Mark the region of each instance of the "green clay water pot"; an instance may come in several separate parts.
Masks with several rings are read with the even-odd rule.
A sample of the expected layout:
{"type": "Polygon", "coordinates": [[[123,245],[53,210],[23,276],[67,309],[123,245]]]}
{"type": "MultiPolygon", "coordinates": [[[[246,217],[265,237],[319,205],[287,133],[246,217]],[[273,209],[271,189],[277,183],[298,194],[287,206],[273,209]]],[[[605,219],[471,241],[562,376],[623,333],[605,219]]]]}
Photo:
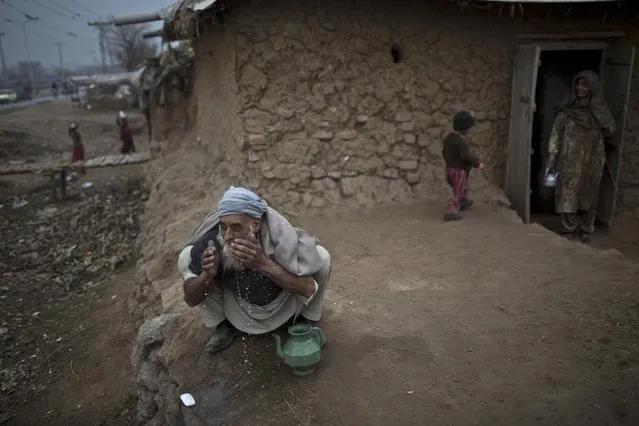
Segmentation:
{"type": "Polygon", "coordinates": [[[285,363],[293,368],[293,374],[297,376],[310,376],[315,370],[314,366],[321,360],[321,350],[326,342],[326,338],[320,328],[306,324],[298,324],[288,327],[289,339],[283,346],[279,335],[273,334],[276,341],[277,354],[285,363]]]}

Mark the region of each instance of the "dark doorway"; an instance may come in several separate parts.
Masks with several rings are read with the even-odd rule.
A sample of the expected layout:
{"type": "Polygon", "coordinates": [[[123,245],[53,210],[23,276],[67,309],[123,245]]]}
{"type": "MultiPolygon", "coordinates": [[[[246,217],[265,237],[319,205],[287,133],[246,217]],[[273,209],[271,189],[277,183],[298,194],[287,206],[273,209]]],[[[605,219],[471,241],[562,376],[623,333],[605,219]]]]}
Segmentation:
{"type": "Polygon", "coordinates": [[[535,95],[536,111],[534,115],[532,136],[531,179],[531,213],[536,215],[536,221],[545,222],[539,215],[554,215],[554,192],[552,188],[546,188],[542,184],[547,156],[548,143],[555,114],[555,106],[572,88],[572,79],[574,75],[583,70],[592,70],[599,73],[603,50],[569,50],[567,51],[542,51],[540,55],[540,62],[535,95]]]}

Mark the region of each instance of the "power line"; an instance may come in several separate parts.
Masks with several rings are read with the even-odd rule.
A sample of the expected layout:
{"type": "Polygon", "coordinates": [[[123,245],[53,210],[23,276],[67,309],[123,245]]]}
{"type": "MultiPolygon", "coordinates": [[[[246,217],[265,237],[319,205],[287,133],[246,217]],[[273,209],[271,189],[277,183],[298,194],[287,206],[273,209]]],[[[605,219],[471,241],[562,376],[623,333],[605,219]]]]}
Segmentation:
{"type": "Polygon", "coordinates": [[[0,0],[0,3],[2,3],[8,6],[17,11],[30,21],[38,20],[39,18],[29,14],[5,0],[0,0]]]}
{"type": "Polygon", "coordinates": [[[90,9],[80,3],[76,0],[69,0],[69,1],[85,11],[97,17],[100,17],[100,15],[94,12],[90,9]]]}
{"type": "Polygon", "coordinates": [[[40,20],[39,22],[40,22],[44,25],[54,30],[65,34],[69,36],[74,38],[78,38],[78,35],[75,33],[59,28],[48,23],[40,20]]]}
{"type": "Polygon", "coordinates": [[[76,20],[76,16],[70,16],[66,14],[61,12],[41,3],[37,0],[30,0],[34,3],[47,10],[60,16],[64,17],[68,19],[76,20]]]}
{"type": "MultiPolygon", "coordinates": [[[[0,2],[7,5],[16,10],[23,15],[29,21],[34,22],[38,22],[48,27],[53,30],[74,38],[79,39],[78,35],[76,33],[66,30],[60,28],[50,24],[36,16],[31,15],[18,8],[10,3],[6,0],[0,0],[0,2]]],[[[32,0],[34,3],[39,4],[36,0],[32,0]]],[[[80,39],[83,41],[87,41],[80,39]]]]}
{"type": "MultiPolygon", "coordinates": [[[[47,35],[37,32],[33,31],[33,28],[29,33],[29,39],[32,40],[38,41],[44,43],[52,42],[53,41],[55,45],[55,43],[58,38],[56,37],[52,37],[51,35],[47,35]]],[[[11,40],[15,41],[20,40],[14,37],[16,36],[11,36],[7,34],[6,37],[8,37],[10,41],[11,40]]],[[[67,44],[67,42],[64,43],[67,44]]]]}
{"type": "Polygon", "coordinates": [[[55,5],[62,10],[72,15],[77,17],[82,18],[82,16],[81,14],[66,7],[60,4],[54,0],[47,0],[51,3],[55,5]]]}
{"type": "MultiPolygon", "coordinates": [[[[56,32],[70,37],[76,41],[92,45],[96,42],[90,41],[80,37],[75,33],[55,26],[43,20],[39,17],[28,13],[8,1],[10,0],[0,0],[0,3],[4,4],[15,10],[26,18],[28,22],[38,22],[56,32]]],[[[66,11],[68,11],[75,16],[70,16],[57,10],[53,9],[37,0],[30,0],[35,4],[51,12],[66,18],[77,21],[76,16],[81,18],[83,16],[79,13],[75,12],[59,3],[59,0],[48,0],[53,4],[66,11]]],[[[81,4],[74,0],[69,0],[74,4],[92,14],[100,16],[81,4]]],[[[23,0],[25,3],[27,0],[23,0]]]]}
{"type": "MultiPolygon", "coordinates": [[[[23,21],[19,21],[9,18],[4,19],[8,22],[17,23],[19,24],[36,23],[40,22],[54,30],[63,34],[70,36],[79,41],[87,42],[86,40],[80,39],[74,34],[54,26],[42,21],[38,18],[31,20],[23,21]]],[[[46,41],[51,41],[44,36],[45,35],[40,34],[40,39],[44,41],[46,39],[46,41]]],[[[29,34],[34,34],[34,28],[41,28],[39,27],[33,27],[29,34]]]]}
{"type": "Polygon", "coordinates": [[[31,58],[29,43],[27,28],[27,24],[37,20],[37,17],[35,20],[19,21],[9,18],[5,18],[5,21],[17,24],[22,27],[26,51],[28,65],[29,81],[29,85],[33,86],[33,74],[31,58]]]}

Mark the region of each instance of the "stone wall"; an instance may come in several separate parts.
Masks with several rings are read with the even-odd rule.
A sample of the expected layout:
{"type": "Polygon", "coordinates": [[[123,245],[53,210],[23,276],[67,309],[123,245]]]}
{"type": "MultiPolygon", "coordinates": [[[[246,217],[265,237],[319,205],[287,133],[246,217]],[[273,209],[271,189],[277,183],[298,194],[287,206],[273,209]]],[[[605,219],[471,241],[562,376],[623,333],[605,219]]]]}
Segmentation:
{"type": "MultiPolygon", "coordinates": [[[[325,207],[334,205],[403,202],[442,196],[448,191],[442,177],[441,140],[449,130],[453,112],[462,107],[474,112],[479,121],[472,135],[475,150],[487,164],[486,177],[501,185],[504,175],[513,62],[517,32],[557,31],[552,20],[525,23],[508,17],[489,16],[484,10],[461,16],[457,8],[435,11],[431,6],[412,3],[408,9],[401,2],[323,1],[320,7],[311,3],[276,0],[267,2],[247,1],[230,12],[222,25],[208,27],[194,45],[202,67],[207,65],[206,55],[213,55],[228,66],[227,73],[235,73],[235,80],[217,80],[211,67],[206,69],[208,96],[201,94],[200,107],[205,108],[213,96],[238,96],[227,108],[238,110],[240,121],[218,146],[234,143],[243,150],[237,164],[226,161],[235,180],[258,191],[274,205],[325,207]],[[402,58],[394,64],[390,48],[398,45],[402,58]]],[[[204,138],[210,128],[228,125],[212,118],[198,124],[204,138]]],[[[626,188],[635,185],[634,169],[626,166],[623,182],[626,188]]],[[[627,192],[620,194],[620,205],[629,208],[638,200],[627,192]]],[[[563,22],[562,27],[588,25],[589,30],[604,29],[599,23],[563,22]]],[[[630,117],[627,145],[632,145],[638,123],[630,117]]],[[[634,153],[627,149],[624,164],[629,164],[634,153]]]]}
{"type": "Polygon", "coordinates": [[[512,60],[501,36],[480,31],[459,31],[459,19],[443,21],[421,12],[394,10],[387,1],[380,7],[345,6],[339,2],[322,3],[321,11],[298,3],[275,1],[242,8],[232,17],[237,23],[236,60],[246,142],[247,182],[275,204],[299,204],[316,207],[355,203],[366,204],[409,201],[443,195],[446,191],[442,175],[441,140],[450,129],[452,114],[459,108],[473,109],[479,121],[473,140],[477,151],[487,164],[490,176],[501,176],[504,165],[504,147],[499,145],[507,130],[512,60]],[[401,60],[395,64],[390,50],[397,45],[401,60]]]}

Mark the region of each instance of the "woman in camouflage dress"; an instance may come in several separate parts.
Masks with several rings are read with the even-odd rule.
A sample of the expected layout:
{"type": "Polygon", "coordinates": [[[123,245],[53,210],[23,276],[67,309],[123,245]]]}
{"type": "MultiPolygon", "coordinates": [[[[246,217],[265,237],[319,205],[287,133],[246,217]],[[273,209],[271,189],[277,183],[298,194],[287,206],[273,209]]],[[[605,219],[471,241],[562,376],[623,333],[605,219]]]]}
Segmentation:
{"type": "Polygon", "coordinates": [[[589,243],[594,230],[600,181],[605,167],[605,157],[604,138],[613,134],[615,130],[615,120],[603,97],[598,76],[594,71],[582,71],[573,78],[573,92],[566,96],[558,106],[550,137],[548,166],[557,168],[558,176],[555,192],[555,203],[557,213],[561,214],[564,231],[569,234],[579,232],[582,242],[589,243]]]}

